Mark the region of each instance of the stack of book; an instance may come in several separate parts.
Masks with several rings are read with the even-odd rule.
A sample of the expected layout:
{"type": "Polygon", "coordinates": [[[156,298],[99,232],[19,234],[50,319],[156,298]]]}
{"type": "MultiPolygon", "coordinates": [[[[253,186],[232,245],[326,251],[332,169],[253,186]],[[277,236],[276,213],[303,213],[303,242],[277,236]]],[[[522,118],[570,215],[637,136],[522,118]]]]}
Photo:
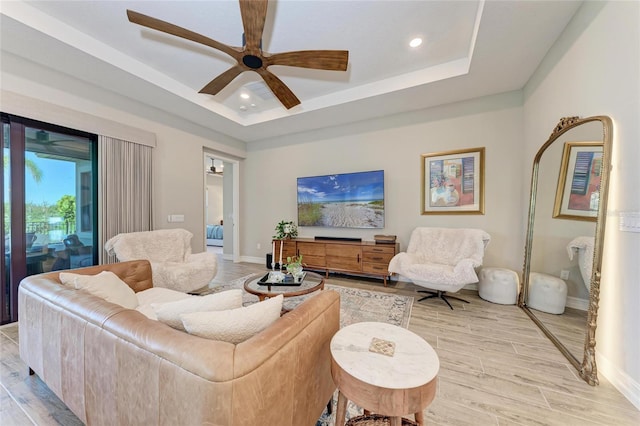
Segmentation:
{"type": "Polygon", "coordinates": [[[374,240],[376,244],[395,244],[396,240],[396,236],[394,235],[374,235],[374,240]]]}

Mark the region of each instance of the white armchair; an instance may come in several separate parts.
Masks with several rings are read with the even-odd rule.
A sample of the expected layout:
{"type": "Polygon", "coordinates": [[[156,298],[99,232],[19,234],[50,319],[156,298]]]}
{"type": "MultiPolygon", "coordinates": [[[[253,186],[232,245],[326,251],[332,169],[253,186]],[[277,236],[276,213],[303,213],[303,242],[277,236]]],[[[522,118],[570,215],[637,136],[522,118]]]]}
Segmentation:
{"type": "Polygon", "coordinates": [[[575,254],[577,253],[578,257],[578,264],[584,284],[588,291],[590,290],[594,252],[595,238],[591,236],[580,236],[573,239],[566,247],[570,261],[573,260],[575,254]]]}
{"type": "Polygon", "coordinates": [[[436,297],[441,298],[449,307],[453,309],[447,298],[452,298],[468,303],[468,301],[445,293],[459,291],[464,285],[478,282],[476,270],[482,263],[485,249],[490,240],[490,236],[485,231],[478,229],[464,229],[419,227],[412,232],[407,251],[395,255],[389,265],[389,272],[398,274],[410,280],[416,285],[433,290],[418,291],[429,294],[418,301],[436,297]]]}
{"type": "Polygon", "coordinates": [[[115,255],[119,261],[125,261],[141,259],[149,260],[151,264],[153,285],[157,287],[163,287],[184,292],[189,292],[207,285],[213,279],[217,272],[217,258],[216,254],[204,252],[195,254],[191,252],[191,240],[194,234],[184,229],[166,229],[150,231],[117,234],[105,243],[105,250],[111,255],[115,255]]]}

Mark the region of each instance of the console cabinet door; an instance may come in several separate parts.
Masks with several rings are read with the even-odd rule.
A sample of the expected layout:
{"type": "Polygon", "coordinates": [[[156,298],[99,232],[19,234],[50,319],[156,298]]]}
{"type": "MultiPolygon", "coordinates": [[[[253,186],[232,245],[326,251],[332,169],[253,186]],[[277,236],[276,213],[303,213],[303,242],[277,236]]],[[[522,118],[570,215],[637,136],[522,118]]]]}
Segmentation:
{"type": "Polygon", "coordinates": [[[362,272],[362,247],[359,245],[335,244],[328,244],[326,247],[326,269],[356,272],[362,272]]]}
{"type": "Polygon", "coordinates": [[[297,254],[296,249],[296,241],[292,240],[273,240],[275,243],[275,253],[274,262],[278,263],[280,258],[280,248],[282,242],[282,257],[283,263],[287,263],[286,262],[287,257],[292,257],[297,254]]]}
{"type": "Polygon", "coordinates": [[[302,261],[306,268],[325,268],[326,264],[326,259],[325,244],[321,243],[309,242],[297,242],[297,249],[298,255],[302,255],[303,258],[302,261]]]}

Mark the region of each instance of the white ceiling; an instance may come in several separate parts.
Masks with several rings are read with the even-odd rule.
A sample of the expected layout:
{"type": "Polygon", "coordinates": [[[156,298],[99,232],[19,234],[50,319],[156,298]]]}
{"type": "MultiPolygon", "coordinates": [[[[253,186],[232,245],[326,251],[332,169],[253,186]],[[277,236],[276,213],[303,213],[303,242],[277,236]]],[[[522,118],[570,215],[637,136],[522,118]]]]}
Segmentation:
{"type": "Polygon", "coordinates": [[[127,8],[189,29],[226,44],[240,46],[243,29],[237,0],[208,1],[0,1],[1,52],[5,58],[20,57],[208,128],[247,142],[413,110],[522,88],[579,7],[581,1],[456,1],[288,0],[270,1],[263,39],[263,50],[272,53],[296,50],[337,49],[350,51],[347,72],[327,71],[275,66],[269,69],[288,85],[302,104],[287,111],[271,94],[255,72],[244,72],[215,97],[197,93],[205,84],[233,65],[234,61],[225,54],[203,45],[135,25],[126,20],[127,8]],[[423,44],[415,49],[407,45],[416,35],[424,38],[423,44]],[[250,94],[248,100],[240,99],[242,93],[250,94]]]}

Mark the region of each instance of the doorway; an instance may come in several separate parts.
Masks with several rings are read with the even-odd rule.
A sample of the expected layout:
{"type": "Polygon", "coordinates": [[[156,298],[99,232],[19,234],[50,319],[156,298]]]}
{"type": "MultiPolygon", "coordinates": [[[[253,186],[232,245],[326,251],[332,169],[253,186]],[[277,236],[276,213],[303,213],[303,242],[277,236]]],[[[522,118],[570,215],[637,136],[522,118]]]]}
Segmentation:
{"type": "Polygon", "coordinates": [[[239,164],[237,160],[227,157],[219,153],[205,151],[203,156],[204,162],[204,216],[205,250],[222,254],[223,259],[237,261],[239,257],[238,236],[239,164]]]}
{"type": "Polygon", "coordinates": [[[45,272],[83,267],[97,264],[97,135],[79,131],[3,113],[0,145],[3,168],[1,189],[2,205],[2,237],[0,244],[4,256],[0,262],[0,274],[3,284],[0,294],[1,323],[17,321],[17,291],[20,281],[27,276],[45,272]]]}

